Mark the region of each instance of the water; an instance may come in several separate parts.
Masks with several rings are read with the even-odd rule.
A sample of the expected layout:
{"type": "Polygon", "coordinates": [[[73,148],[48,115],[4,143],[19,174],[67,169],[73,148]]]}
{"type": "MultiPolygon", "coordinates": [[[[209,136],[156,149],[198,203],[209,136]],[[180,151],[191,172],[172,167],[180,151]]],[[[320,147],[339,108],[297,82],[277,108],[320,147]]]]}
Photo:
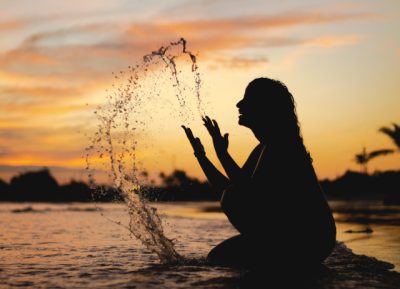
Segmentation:
{"type": "MultiPolygon", "coordinates": [[[[204,267],[197,265],[181,265],[179,270],[174,267],[157,267],[160,263],[156,255],[145,247],[135,238],[131,238],[128,230],[109,221],[93,210],[93,204],[56,205],[50,204],[0,204],[0,224],[2,229],[0,235],[0,284],[7,284],[11,286],[30,286],[34,288],[65,287],[67,283],[69,288],[127,288],[133,285],[144,284],[144,288],[158,288],[157,284],[175,283],[178,277],[181,283],[173,284],[173,288],[186,288],[189,284],[226,275],[233,275],[231,271],[219,268],[204,267]],[[35,211],[23,213],[12,213],[10,210],[32,206],[35,211]]],[[[165,219],[171,224],[166,233],[176,240],[175,248],[188,259],[198,259],[200,264],[202,259],[212,247],[233,233],[232,229],[225,227],[226,222],[220,215],[216,218],[197,216],[195,210],[179,205],[157,205],[165,219]]],[[[114,219],[129,219],[123,205],[103,204],[101,209],[114,219]]]]}
{"type": "Polygon", "coordinates": [[[94,199],[100,198],[109,193],[100,183],[112,184],[115,190],[115,198],[123,199],[126,206],[126,212],[129,216],[129,220],[126,224],[113,216],[106,216],[111,220],[128,228],[133,236],[142,242],[144,246],[157,255],[162,263],[174,263],[183,260],[175,249],[173,243],[164,233],[161,219],[156,210],[146,202],[143,196],[147,173],[146,166],[140,158],[140,153],[151,150],[152,133],[156,135],[162,131],[162,126],[166,119],[176,115],[180,123],[188,125],[194,118],[195,113],[199,117],[205,114],[200,94],[201,80],[197,64],[196,56],[188,50],[186,40],[182,38],[144,56],[142,61],[114,75],[114,82],[107,92],[106,102],[98,106],[94,112],[98,121],[97,128],[94,135],[90,137],[90,144],[86,149],[87,170],[91,187],[95,189],[94,199]],[[167,106],[170,111],[178,110],[178,114],[172,113],[163,117],[160,111],[165,111],[167,106]]]}
{"type": "MultiPolygon", "coordinates": [[[[144,288],[238,288],[234,285],[239,272],[231,269],[206,266],[202,261],[210,249],[223,240],[236,234],[235,230],[230,226],[224,215],[218,212],[207,212],[207,208],[216,207],[217,203],[175,203],[155,205],[162,217],[169,225],[165,226],[165,233],[174,240],[176,250],[188,260],[198,260],[178,265],[161,265],[157,256],[145,247],[135,238],[131,237],[129,230],[113,223],[102,217],[92,204],[83,203],[71,204],[19,204],[1,203],[0,208],[0,288],[19,287],[44,288],[144,288]],[[31,206],[33,210],[19,213],[11,211],[31,206]]],[[[344,231],[365,228],[366,224],[341,222],[337,223],[339,240],[343,240],[357,253],[371,255],[396,264],[396,270],[400,272],[400,235],[399,214],[392,211],[390,214],[375,214],[374,221],[367,225],[374,229],[372,234],[349,234],[344,231]],[[378,217],[388,222],[377,221],[378,217]]],[[[129,220],[124,205],[110,204],[101,204],[102,212],[115,219],[129,220]]],[[[338,220],[348,217],[343,213],[334,214],[338,220]]],[[[400,206],[394,206],[394,210],[400,211],[400,206]]],[[[343,207],[346,203],[333,204],[343,207]]],[[[379,203],[372,208],[379,208],[379,203]]]]}
{"type": "Polygon", "coordinates": [[[337,224],[338,240],[344,241],[355,253],[373,256],[379,259],[387,261],[395,265],[395,270],[400,272],[400,205],[386,205],[381,201],[334,201],[329,203],[335,212],[334,216],[337,224]],[[357,233],[358,232],[366,231],[369,227],[373,231],[370,233],[357,233]],[[348,231],[352,231],[356,233],[349,233],[348,231]]]}

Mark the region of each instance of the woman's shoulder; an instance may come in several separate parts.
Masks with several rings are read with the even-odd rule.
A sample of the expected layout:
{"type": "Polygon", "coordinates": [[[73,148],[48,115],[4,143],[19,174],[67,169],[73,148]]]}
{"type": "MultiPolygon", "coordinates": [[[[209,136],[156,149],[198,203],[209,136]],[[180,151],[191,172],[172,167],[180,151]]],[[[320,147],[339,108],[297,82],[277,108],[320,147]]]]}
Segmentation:
{"type": "Polygon", "coordinates": [[[254,151],[260,151],[266,146],[261,143],[260,143],[258,144],[257,144],[253,150],[254,151]]]}
{"type": "Polygon", "coordinates": [[[265,147],[265,146],[260,143],[261,144],[256,145],[252,151],[251,152],[249,156],[249,159],[253,158],[257,158],[258,159],[261,153],[265,147]]]}

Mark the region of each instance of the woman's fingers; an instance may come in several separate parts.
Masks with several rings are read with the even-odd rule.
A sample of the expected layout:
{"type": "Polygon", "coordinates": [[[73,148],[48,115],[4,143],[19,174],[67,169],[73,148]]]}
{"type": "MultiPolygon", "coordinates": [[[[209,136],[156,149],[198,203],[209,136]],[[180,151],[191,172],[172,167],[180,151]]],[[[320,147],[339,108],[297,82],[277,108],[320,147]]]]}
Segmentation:
{"type": "Polygon", "coordinates": [[[211,128],[213,127],[213,125],[211,119],[207,116],[205,116],[204,121],[205,125],[206,125],[211,128]]]}
{"type": "Polygon", "coordinates": [[[191,141],[195,141],[193,140],[195,139],[193,134],[190,128],[187,128],[187,133],[188,137],[191,141]]]}
{"type": "Polygon", "coordinates": [[[223,137],[224,138],[226,142],[228,142],[229,134],[227,133],[225,133],[223,137]]]}
{"type": "Polygon", "coordinates": [[[218,125],[216,121],[215,120],[211,120],[210,117],[206,116],[204,117],[203,118],[204,124],[207,129],[211,135],[211,136],[216,137],[221,136],[220,130],[218,125]]]}
{"type": "Polygon", "coordinates": [[[194,136],[190,128],[186,127],[183,125],[180,126],[184,129],[186,135],[189,140],[191,145],[194,150],[195,154],[200,154],[205,155],[205,151],[200,139],[198,137],[194,137],[194,136]]]}
{"type": "Polygon", "coordinates": [[[202,119],[204,123],[204,125],[209,125],[210,124],[210,120],[208,116],[203,117],[202,119]]]}
{"type": "Polygon", "coordinates": [[[209,121],[209,117],[207,120],[207,116],[206,118],[203,118],[204,124],[204,125],[210,134],[211,135],[215,134],[214,133],[214,131],[213,126],[210,120],[209,121]]]}
{"type": "Polygon", "coordinates": [[[220,137],[221,135],[220,128],[219,127],[217,122],[215,122],[217,121],[213,119],[212,122],[214,126],[216,134],[217,132],[220,137]]]}
{"type": "Polygon", "coordinates": [[[189,128],[187,128],[183,125],[180,126],[183,128],[183,129],[187,137],[189,138],[188,129],[189,128]]]}
{"type": "Polygon", "coordinates": [[[193,145],[195,140],[194,136],[190,128],[188,128],[182,125],[181,127],[183,128],[187,137],[192,144],[193,145]]]}

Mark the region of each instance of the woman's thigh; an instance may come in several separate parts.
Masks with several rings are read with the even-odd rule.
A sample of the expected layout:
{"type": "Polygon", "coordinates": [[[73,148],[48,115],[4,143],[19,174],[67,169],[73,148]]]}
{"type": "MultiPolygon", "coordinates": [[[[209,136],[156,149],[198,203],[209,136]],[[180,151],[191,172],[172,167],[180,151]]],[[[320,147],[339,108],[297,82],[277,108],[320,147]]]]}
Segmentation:
{"type": "Polygon", "coordinates": [[[213,264],[225,266],[244,267],[249,267],[254,262],[255,258],[256,250],[255,250],[257,246],[247,238],[242,235],[237,235],[226,240],[222,242],[212,249],[209,253],[207,257],[208,261],[213,264]]]}
{"type": "Polygon", "coordinates": [[[322,262],[325,256],[320,255],[320,248],[312,246],[308,241],[305,245],[303,242],[295,241],[291,238],[286,238],[283,240],[269,240],[261,237],[257,238],[251,238],[241,235],[237,235],[224,241],[219,244],[208,253],[207,260],[211,263],[217,265],[243,268],[262,267],[285,267],[289,264],[297,264],[306,267],[313,267],[322,262]]]}

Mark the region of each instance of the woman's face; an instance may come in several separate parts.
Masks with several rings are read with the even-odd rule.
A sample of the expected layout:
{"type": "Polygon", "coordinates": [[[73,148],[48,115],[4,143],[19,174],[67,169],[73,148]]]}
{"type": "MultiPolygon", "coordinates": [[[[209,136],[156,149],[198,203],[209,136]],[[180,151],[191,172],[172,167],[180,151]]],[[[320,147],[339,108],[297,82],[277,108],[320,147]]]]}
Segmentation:
{"type": "Polygon", "coordinates": [[[239,124],[249,128],[257,135],[270,136],[277,136],[288,129],[293,127],[293,122],[297,122],[293,117],[293,104],[291,97],[286,88],[279,84],[267,79],[256,79],[249,84],[246,88],[243,99],[237,103],[237,107],[239,110],[239,124]]]}
{"type": "Polygon", "coordinates": [[[239,122],[238,120],[239,125],[242,125],[251,128],[253,128],[257,122],[257,118],[258,112],[260,108],[260,104],[257,105],[258,102],[256,98],[257,98],[254,94],[250,93],[248,89],[246,89],[246,91],[242,100],[237,103],[237,107],[239,111],[239,122]]]}

